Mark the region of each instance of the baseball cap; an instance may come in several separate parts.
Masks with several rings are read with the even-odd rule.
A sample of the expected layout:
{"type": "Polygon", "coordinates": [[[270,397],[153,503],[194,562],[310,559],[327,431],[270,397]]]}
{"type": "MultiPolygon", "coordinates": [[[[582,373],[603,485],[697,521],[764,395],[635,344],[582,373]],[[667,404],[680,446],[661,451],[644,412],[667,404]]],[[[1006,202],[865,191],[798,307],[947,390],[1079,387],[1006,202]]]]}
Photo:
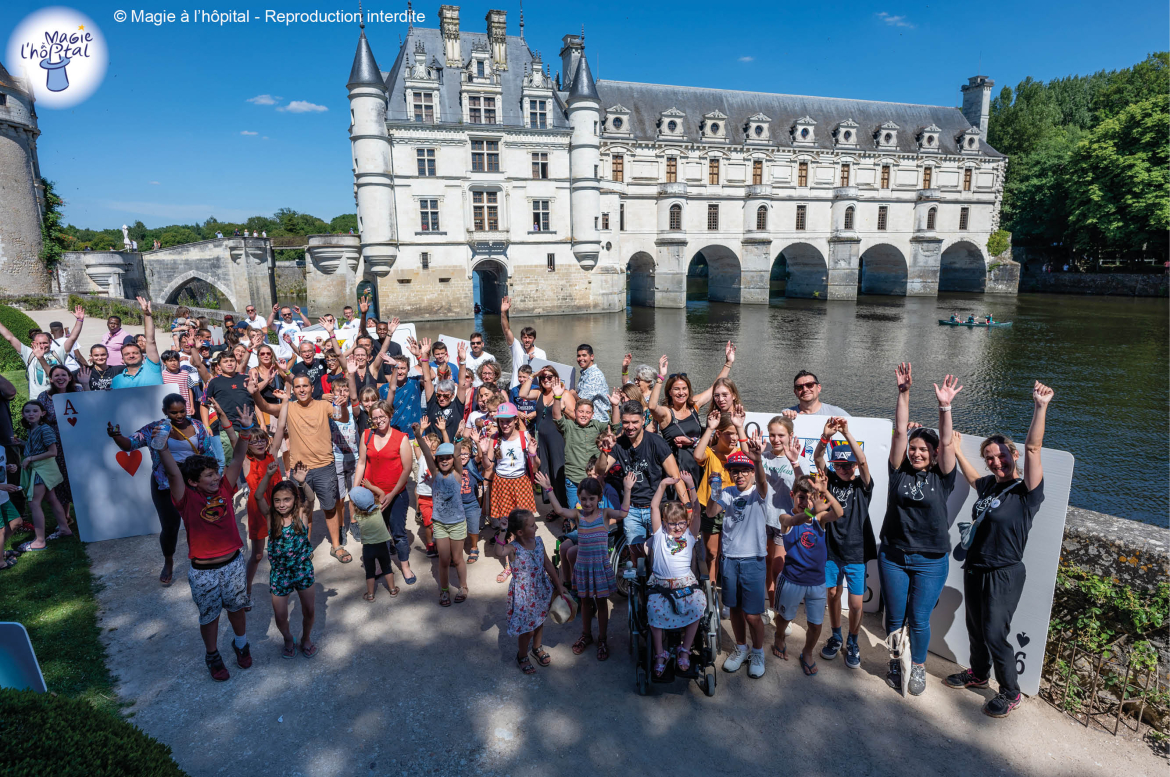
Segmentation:
{"type": "MultiPolygon", "coordinates": [[[[856,463],[857,461],[848,442],[843,440],[831,440],[830,445],[829,457],[828,459],[830,464],[843,463],[856,463]]],[[[858,446],[863,449],[863,444],[858,441],[858,446]]]]}
{"type": "Polygon", "coordinates": [[[123,345],[131,345],[136,344],[136,335],[126,335],[123,340],[123,345]]]}
{"type": "Polygon", "coordinates": [[[250,325],[245,321],[241,320],[235,324],[235,329],[246,330],[250,325]]]}
{"type": "Polygon", "coordinates": [[[734,469],[755,469],[755,464],[743,451],[735,451],[727,457],[725,464],[725,468],[729,470],[734,469]]]}
{"type": "Polygon", "coordinates": [[[506,418],[516,418],[518,414],[516,406],[512,402],[507,402],[500,405],[495,415],[495,419],[506,418]]]}
{"type": "Polygon", "coordinates": [[[373,510],[377,504],[374,494],[367,488],[360,486],[352,488],[349,492],[349,497],[353,505],[359,510],[363,512],[369,512],[373,510]]]}
{"type": "Polygon", "coordinates": [[[438,456],[454,456],[455,452],[455,446],[451,443],[443,443],[439,445],[435,455],[438,456]]]}

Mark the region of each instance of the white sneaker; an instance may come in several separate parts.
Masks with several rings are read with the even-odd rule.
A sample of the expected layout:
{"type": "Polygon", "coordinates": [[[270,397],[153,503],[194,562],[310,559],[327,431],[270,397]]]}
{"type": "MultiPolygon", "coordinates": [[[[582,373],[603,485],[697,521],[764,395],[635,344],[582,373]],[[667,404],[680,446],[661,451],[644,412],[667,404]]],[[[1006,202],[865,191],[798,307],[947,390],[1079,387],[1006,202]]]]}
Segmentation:
{"type": "Polygon", "coordinates": [[[762,619],[765,624],[770,625],[774,622],[775,616],[775,612],[770,608],[766,608],[766,609],[762,616],[762,619]]]}
{"type": "Polygon", "coordinates": [[[724,604],[721,608],[720,613],[721,619],[725,620],[730,618],[730,608],[724,604]]]}
{"type": "Polygon", "coordinates": [[[792,624],[790,621],[786,627],[785,632],[785,636],[790,636],[792,633],[793,627],[792,629],[792,624]]]}
{"type": "Polygon", "coordinates": [[[723,670],[730,673],[736,672],[743,664],[748,659],[750,651],[746,646],[741,648],[738,645],[735,650],[728,656],[723,665],[723,670]]]}
{"type": "Polygon", "coordinates": [[[761,678],[765,672],[765,660],[762,652],[757,652],[752,650],[749,659],[748,676],[753,679],[761,678]]]}

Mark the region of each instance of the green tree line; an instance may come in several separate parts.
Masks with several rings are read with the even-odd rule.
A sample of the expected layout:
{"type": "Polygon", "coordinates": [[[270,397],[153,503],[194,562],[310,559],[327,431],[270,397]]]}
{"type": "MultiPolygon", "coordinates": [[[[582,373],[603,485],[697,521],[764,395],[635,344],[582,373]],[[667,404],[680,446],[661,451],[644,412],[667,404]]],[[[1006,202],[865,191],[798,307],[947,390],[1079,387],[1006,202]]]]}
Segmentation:
{"type": "Polygon", "coordinates": [[[990,145],[1009,156],[1001,218],[1002,226],[1013,234],[1013,246],[1026,248],[1025,254],[1058,260],[1064,258],[1084,267],[1101,261],[1164,262],[1170,255],[1170,198],[1167,163],[1170,152],[1170,53],[1158,52],[1130,68],[1084,76],[1069,76],[1044,83],[1028,77],[1013,89],[1006,86],[992,102],[988,134],[990,145]]]}

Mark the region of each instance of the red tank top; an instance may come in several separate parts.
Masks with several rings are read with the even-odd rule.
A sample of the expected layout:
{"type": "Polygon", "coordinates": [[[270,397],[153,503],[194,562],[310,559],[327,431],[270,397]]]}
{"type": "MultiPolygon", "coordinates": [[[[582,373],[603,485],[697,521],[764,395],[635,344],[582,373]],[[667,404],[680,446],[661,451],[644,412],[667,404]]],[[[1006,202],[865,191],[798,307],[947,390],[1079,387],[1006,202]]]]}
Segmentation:
{"type": "MultiPolygon", "coordinates": [[[[263,526],[267,520],[261,515],[257,501],[257,488],[267,472],[268,465],[276,461],[270,453],[266,453],[263,459],[257,459],[249,454],[248,456],[250,467],[246,477],[249,493],[246,505],[250,525],[263,526]]],[[[280,481],[278,476],[274,476],[271,480],[266,498],[271,506],[272,491],[280,481]]]]}
{"type": "Polygon", "coordinates": [[[373,430],[367,430],[365,439],[366,451],[366,460],[365,477],[385,492],[391,491],[397,483],[403,471],[403,463],[400,453],[402,441],[406,435],[398,429],[391,428],[389,439],[380,451],[375,447],[373,430]]]}

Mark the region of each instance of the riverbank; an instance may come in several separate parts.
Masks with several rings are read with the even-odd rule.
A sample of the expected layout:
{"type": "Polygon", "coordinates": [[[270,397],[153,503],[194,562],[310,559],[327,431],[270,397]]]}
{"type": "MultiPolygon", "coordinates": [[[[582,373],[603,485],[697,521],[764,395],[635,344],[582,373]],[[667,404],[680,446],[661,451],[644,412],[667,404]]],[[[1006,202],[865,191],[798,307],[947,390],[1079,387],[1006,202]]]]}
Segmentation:
{"type": "Polygon", "coordinates": [[[1020,275],[1018,294],[1033,293],[1146,297],[1170,297],[1170,275],[1163,274],[1109,273],[1070,273],[1062,272],[1044,273],[1033,272],[1020,275]]]}

